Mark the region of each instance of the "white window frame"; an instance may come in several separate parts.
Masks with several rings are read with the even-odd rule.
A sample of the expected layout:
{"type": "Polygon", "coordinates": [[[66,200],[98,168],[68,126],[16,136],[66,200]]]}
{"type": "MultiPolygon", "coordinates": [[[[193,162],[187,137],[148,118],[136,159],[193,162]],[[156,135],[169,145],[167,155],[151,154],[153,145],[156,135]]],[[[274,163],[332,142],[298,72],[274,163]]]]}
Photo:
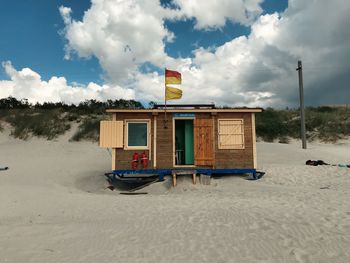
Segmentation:
{"type": "Polygon", "coordinates": [[[218,149],[223,150],[227,149],[231,149],[240,150],[245,149],[244,126],[244,119],[240,118],[235,118],[237,119],[218,119],[218,149]],[[229,146],[222,146],[220,143],[220,121],[240,121],[242,126],[242,133],[240,134],[232,134],[233,136],[236,135],[242,135],[242,145],[240,144],[229,146]]]}
{"type": "Polygon", "coordinates": [[[125,140],[124,149],[127,150],[149,150],[150,148],[150,143],[151,121],[150,119],[126,119],[125,122],[125,137],[124,135],[125,140]],[[145,146],[129,146],[128,143],[128,124],[130,123],[146,123],[147,125],[147,145],[145,146]]]}

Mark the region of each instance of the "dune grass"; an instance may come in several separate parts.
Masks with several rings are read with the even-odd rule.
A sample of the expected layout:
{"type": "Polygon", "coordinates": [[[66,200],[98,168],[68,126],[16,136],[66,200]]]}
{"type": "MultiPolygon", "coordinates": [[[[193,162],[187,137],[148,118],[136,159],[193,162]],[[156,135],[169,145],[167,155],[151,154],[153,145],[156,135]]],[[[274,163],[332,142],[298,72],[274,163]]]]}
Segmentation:
{"type": "MultiPolygon", "coordinates": [[[[310,107],[306,108],[305,117],[307,139],[310,141],[318,139],[324,142],[335,142],[340,139],[346,138],[350,136],[350,109],[346,107],[324,107],[310,107]]],[[[264,111],[256,115],[256,123],[257,135],[265,141],[270,141],[278,140],[282,143],[288,143],[288,138],[300,138],[300,114],[298,109],[275,110],[271,108],[268,108],[264,111]]]]}
{"type": "Polygon", "coordinates": [[[126,100],[122,99],[116,100],[108,100],[104,102],[93,100],[87,100],[82,102],[77,105],[72,104],[70,105],[60,102],[56,103],[44,102],[45,103],[30,104],[27,99],[19,100],[12,97],[0,99],[0,120],[9,123],[12,127],[11,136],[25,140],[32,136],[42,137],[51,140],[63,134],[70,129],[73,122],[80,123],[77,131],[71,139],[75,141],[84,140],[98,140],[99,128],[99,121],[102,119],[109,119],[105,112],[106,108],[119,108],[142,109],[143,105],[139,102],[134,100],[126,100]]]}
{"type": "Polygon", "coordinates": [[[100,121],[103,120],[110,118],[110,116],[100,115],[94,115],[92,116],[85,116],[74,135],[72,136],[71,141],[81,141],[81,140],[98,141],[99,139],[99,133],[100,121]]]}
{"type": "Polygon", "coordinates": [[[10,123],[13,128],[10,134],[16,138],[25,139],[32,136],[42,137],[51,140],[57,137],[65,132],[70,129],[70,125],[66,117],[60,109],[48,110],[42,110],[20,109],[16,109],[9,111],[4,120],[9,123],[10,123]]]}
{"type": "MultiPolygon", "coordinates": [[[[101,102],[94,100],[89,100],[82,102],[78,105],[69,105],[62,103],[45,103],[32,105],[26,100],[20,100],[11,97],[0,100],[0,121],[9,123],[12,127],[11,135],[17,138],[26,139],[32,136],[42,137],[51,140],[63,134],[70,129],[72,123],[79,123],[78,129],[70,140],[74,141],[87,140],[98,141],[99,137],[99,120],[111,118],[105,113],[106,108],[120,108],[139,109],[144,108],[140,102],[132,100],[120,100],[101,102]]],[[[306,129],[308,142],[316,139],[326,142],[335,142],[340,139],[350,137],[350,107],[324,107],[310,107],[306,108],[306,129]]],[[[267,108],[261,113],[256,114],[256,128],[257,136],[261,138],[265,141],[271,142],[276,140],[281,143],[288,143],[291,138],[300,138],[300,118],[298,109],[290,109],[278,110],[271,108],[267,108]]],[[[4,129],[0,122],[0,131],[4,129]]]]}

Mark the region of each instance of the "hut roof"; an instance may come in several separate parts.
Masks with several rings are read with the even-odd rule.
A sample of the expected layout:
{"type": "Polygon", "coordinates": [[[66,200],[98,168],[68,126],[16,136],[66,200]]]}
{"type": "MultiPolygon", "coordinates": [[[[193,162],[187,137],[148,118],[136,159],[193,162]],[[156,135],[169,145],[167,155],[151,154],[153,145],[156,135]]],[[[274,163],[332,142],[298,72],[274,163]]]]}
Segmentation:
{"type": "MultiPolygon", "coordinates": [[[[223,112],[230,113],[249,113],[262,112],[262,108],[209,108],[211,109],[205,108],[173,108],[169,106],[168,108],[167,106],[166,112],[215,112],[219,113],[223,112]]],[[[165,112],[165,109],[119,109],[115,108],[117,109],[107,109],[106,112],[111,113],[158,113],[165,112]]]]}

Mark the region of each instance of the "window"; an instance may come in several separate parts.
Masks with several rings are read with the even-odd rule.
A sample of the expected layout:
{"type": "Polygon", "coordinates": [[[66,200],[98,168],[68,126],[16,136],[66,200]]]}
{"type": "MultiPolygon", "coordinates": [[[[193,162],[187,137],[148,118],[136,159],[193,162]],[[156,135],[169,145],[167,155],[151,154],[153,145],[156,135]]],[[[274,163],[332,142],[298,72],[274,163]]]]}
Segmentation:
{"type": "Polygon", "coordinates": [[[221,149],[244,149],[244,130],[243,119],[219,119],[218,122],[218,148],[221,149]]]}
{"type": "Polygon", "coordinates": [[[126,147],[124,148],[135,149],[148,149],[149,145],[149,123],[150,123],[147,119],[146,121],[140,120],[134,121],[136,120],[127,120],[126,123],[126,147]]]}

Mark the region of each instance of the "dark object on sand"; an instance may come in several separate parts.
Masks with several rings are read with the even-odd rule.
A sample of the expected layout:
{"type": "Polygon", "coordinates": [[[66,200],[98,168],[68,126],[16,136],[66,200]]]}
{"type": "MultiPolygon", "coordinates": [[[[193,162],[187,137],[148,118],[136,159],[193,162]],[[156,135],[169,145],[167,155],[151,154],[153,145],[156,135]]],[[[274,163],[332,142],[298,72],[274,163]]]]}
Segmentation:
{"type": "Polygon", "coordinates": [[[256,180],[259,179],[261,179],[265,174],[265,172],[259,171],[257,171],[256,174],[256,180]]]}
{"type": "Polygon", "coordinates": [[[106,188],[110,189],[111,191],[115,190],[115,187],[113,185],[110,185],[105,188],[108,189],[106,188]]]}
{"type": "Polygon", "coordinates": [[[8,170],[10,168],[8,167],[0,167],[0,171],[8,170]]]}
{"type": "Polygon", "coordinates": [[[265,174],[265,172],[257,171],[256,172],[254,176],[254,173],[252,177],[250,176],[246,179],[248,180],[257,180],[262,178],[265,174]]]}
{"type": "Polygon", "coordinates": [[[330,164],[323,162],[325,161],[319,160],[307,160],[305,164],[308,165],[313,166],[324,165],[328,165],[342,167],[350,168],[350,165],[348,164],[330,164]]]}
{"type": "Polygon", "coordinates": [[[151,175],[147,174],[143,175],[139,174],[137,176],[133,175],[124,176],[118,175],[111,173],[106,173],[105,175],[107,178],[108,183],[109,181],[110,186],[106,187],[112,190],[117,189],[119,190],[131,192],[141,189],[151,184],[159,181],[159,176],[157,175],[151,175]]]}
{"type": "Polygon", "coordinates": [[[330,164],[323,162],[325,161],[319,160],[307,160],[306,163],[306,165],[314,166],[323,165],[328,165],[330,164]]]}
{"type": "Polygon", "coordinates": [[[149,194],[147,192],[120,192],[121,195],[142,195],[149,194]]]}

